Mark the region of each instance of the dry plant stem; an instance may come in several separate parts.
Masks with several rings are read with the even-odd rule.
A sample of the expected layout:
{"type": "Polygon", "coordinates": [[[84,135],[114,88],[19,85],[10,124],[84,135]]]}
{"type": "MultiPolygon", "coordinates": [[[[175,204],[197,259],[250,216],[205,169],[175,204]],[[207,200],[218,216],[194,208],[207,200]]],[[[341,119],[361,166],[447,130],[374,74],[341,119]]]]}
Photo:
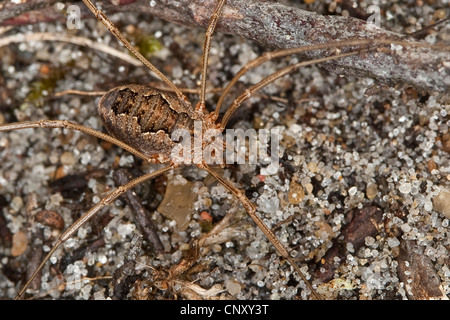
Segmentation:
{"type": "Polygon", "coordinates": [[[86,91],[76,90],[68,89],[70,90],[65,90],[54,94],[53,97],[59,97],[65,95],[69,95],[73,94],[74,95],[93,96],[101,96],[108,92],[106,91],[86,91]]]}
{"type": "Polygon", "coordinates": [[[121,59],[135,66],[141,66],[141,62],[125,52],[117,50],[111,47],[106,45],[86,38],[75,36],[70,36],[57,34],[47,33],[32,33],[30,34],[18,34],[5,37],[0,39],[0,47],[6,46],[12,43],[18,43],[34,41],[58,41],[70,43],[86,47],[92,48],[99,51],[103,52],[107,54],[121,59]]]}
{"type": "Polygon", "coordinates": [[[426,35],[426,34],[429,30],[434,28],[439,25],[446,23],[450,21],[450,18],[446,18],[446,19],[441,20],[431,25],[425,27],[412,33],[409,33],[408,36],[410,37],[417,38],[417,39],[426,35]]]}
{"type": "Polygon", "coordinates": [[[300,269],[294,260],[289,254],[289,252],[272,231],[266,225],[258,215],[257,216],[255,205],[238,189],[229,181],[225,179],[214,171],[207,164],[202,164],[198,167],[205,170],[210,174],[216,179],[237,198],[241,202],[252,219],[255,223],[266,236],[270,241],[276,248],[280,255],[289,262],[296,272],[303,280],[310,290],[312,295],[318,300],[322,300],[322,298],[315,290],[306,277],[300,269]]]}
{"type": "Polygon", "coordinates": [[[235,212],[232,211],[227,214],[216,224],[214,226],[210,231],[202,236],[198,241],[199,248],[200,247],[207,246],[211,244],[210,239],[212,239],[224,229],[230,225],[230,222],[234,216],[236,212],[234,211],[235,212]]]}
{"type": "Polygon", "coordinates": [[[113,201],[126,192],[137,185],[143,182],[156,177],[174,168],[170,165],[163,168],[153,172],[144,175],[139,177],[124,185],[119,187],[104,198],[81,217],[68,229],[61,235],[47,255],[17,295],[15,299],[20,299],[23,294],[33,280],[53,254],[59,247],[63,243],[69,239],[77,230],[94,216],[99,210],[108,205],[113,201]]]}
{"type": "MultiPolygon", "coordinates": [[[[59,92],[56,93],[52,96],[57,97],[59,97],[65,95],[73,94],[73,95],[96,96],[101,96],[108,92],[106,91],[86,91],[76,90],[68,89],[70,90],[66,90],[59,92]]],[[[174,92],[173,90],[158,83],[154,82],[149,82],[148,85],[156,89],[167,92],[174,92]]],[[[200,94],[200,89],[180,88],[178,89],[184,93],[193,94],[200,94]]],[[[208,89],[207,88],[206,93],[212,93],[223,92],[222,88],[214,88],[212,89],[208,89]]]]}
{"type": "Polygon", "coordinates": [[[6,27],[0,27],[0,35],[1,35],[7,32],[12,29],[14,28],[12,26],[8,26],[6,27]]]}

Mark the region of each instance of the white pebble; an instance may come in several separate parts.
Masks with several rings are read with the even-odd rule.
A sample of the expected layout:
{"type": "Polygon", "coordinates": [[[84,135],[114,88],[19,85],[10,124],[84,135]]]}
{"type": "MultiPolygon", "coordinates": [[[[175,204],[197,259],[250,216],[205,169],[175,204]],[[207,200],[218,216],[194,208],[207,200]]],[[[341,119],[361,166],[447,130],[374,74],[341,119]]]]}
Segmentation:
{"type": "Polygon", "coordinates": [[[373,237],[369,236],[368,235],[365,239],[365,243],[367,246],[371,246],[372,245],[375,243],[375,239],[373,237]]]}
{"type": "Polygon", "coordinates": [[[393,248],[399,246],[400,244],[399,240],[398,239],[394,237],[391,237],[387,239],[387,243],[389,247],[393,248]]]}
{"type": "Polygon", "coordinates": [[[87,234],[87,230],[85,228],[81,227],[80,228],[77,233],[78,237],[82,239],[84,239],[85,238],[87,234]]]}
{"type": "Polygon", "coordinates": [[[99,255],[97,259],[98,259],[98,262],[102,263],[100,264],[105,264],[107,261],[107,257],[104,255],[99,255]]]}
{"type": "Polygon", "coordinates": [[[433,209],[433,204],[430,200],[426,200],[428,201],[425,201],[424,205],[424,209],[427,211],[432,211],[433,209]]]}
{"type": "Polygon", "coordinates": [[[411,231],[411,228],[408,223],[405,223],[401,225],[401,228],[403,232],[407,232],[411,231]]]}
{"type": "Polygon", "coordinates": [[[357,192],[357,188],[358,187],[355,186],[351,187],[348,191],[348,192],[350,196],[354,196],[357,192]]]}
{"type": "Polygon", "coordinates": [[[227,280],[226,283],[226,287],[228,291],[231,295],[235,295],[239,293],[241,290],[241,286],[240,284],[230,280],[227,280]]]}
{"type": "Polygon", "coordinates": [[[399,191],[404,194],[409,194],[411,191],[411,183],[409,183],[405,182],[407,183],[402,183],[399,187],[399,191]]]}

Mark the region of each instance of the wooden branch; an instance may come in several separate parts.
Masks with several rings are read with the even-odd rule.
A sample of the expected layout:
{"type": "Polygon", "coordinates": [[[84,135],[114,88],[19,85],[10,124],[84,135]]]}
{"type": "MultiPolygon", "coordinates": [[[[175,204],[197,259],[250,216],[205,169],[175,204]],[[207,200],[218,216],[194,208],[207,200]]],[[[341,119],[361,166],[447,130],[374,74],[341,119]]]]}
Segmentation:
{"type": "Polygon", "coordinates": [[[0,25],[18,25],[49,21],[55,21],[55,16],[56,12],[53,10],[48,10],[47,8],[57,2],[57,0],[23,0],[20,4],[12,2],[11,0],[6,0],[0,4],[0,25]],[[46,9],[40,12],[41,9],[46,9]]]}
{"type": "MultiPolygon", "coordinates": [[[[411,43],[418,43],[414,39],[376,27],[361,20],[350,17],[334,16],[325,16],[272,2],[257,0],[228,0],[216,31],[239,36],[254,41],[270,49],[282,49],[348,39],[381,39],[406,40],[411,43]]],[[[384,84],[393,85],[405,83],[411,85],[420,90],[444,92],[450,91],[450,46],[446,45],[440,48],[404,47],[398,50],[379,50],[374,54],[359,55],[323,64],[322,66],[333,73],[346,76],[371,77],[384,84]]],[[[174,23],[205,28],[214,5],[215,0],[122,0],[123,5],[112,5],[108,2],[103,2],[103,8],[107,14],[120,11],[146,13],[174,23]]],[[[311,59],[322,57],[325,53],[321,51],[307,54],[304,58],[311,59]]],[[[0,14],[0,25],[11,25],[3,19],[0,14]]],[[[76,3],[83,7],[83,3],[76,3]]]]}

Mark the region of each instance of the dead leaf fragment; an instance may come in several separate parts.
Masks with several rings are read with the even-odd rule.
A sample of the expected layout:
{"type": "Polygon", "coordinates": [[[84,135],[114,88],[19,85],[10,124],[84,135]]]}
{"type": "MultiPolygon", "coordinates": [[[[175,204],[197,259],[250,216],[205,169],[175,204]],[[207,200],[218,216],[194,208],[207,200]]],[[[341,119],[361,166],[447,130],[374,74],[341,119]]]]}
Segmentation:
{"type": "Polygon", "coordinates": [[[193,204],[197,197],[197,195],[192,192],[192,183],[186,180],[182,185],[174,179],[169,180],[164,198],[158,208],[158,212],[168,218],[176,221],[178,230],[182,231],[186,230],[190,222],[193,209],[193,204]]]}
{"type": "Polygon", "coordinates": [[[399,279],[405,284],[405,287],[408,298],[414,300],[422,300],[439,299],[448,300],[448,297],[442,292],[441,281],[435,270],[432,262],[430,258],[424,254],[424,247],[417,244],[417,242],[413,240],[405,240],[401,242],[400,249],[400,254],[398,258],[398,265],[397,270],[399,279]]]}

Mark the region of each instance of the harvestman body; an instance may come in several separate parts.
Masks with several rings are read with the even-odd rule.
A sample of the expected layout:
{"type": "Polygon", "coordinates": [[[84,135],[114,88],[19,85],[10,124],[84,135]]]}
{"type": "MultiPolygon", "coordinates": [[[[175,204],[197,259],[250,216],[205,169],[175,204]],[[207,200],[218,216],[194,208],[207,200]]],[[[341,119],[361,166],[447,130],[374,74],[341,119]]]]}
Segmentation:
{"type": "MultiPolygon", "coordinates": [[[[114,88],[104,95],[98,105],[98,112],[111,136],[69,121],[49,120],[8,124],[0,127],[0,131],[8,131],[27,128],[64,128],[84,132],[110,142],[123,148],[138,157],[151,163],[166,163],[167,166],[154,172],[146,174],[116,189],[86,213],[61,235],[39,266],[20,291],[16,298],[20,298],[47,261],[57,249],[102,208],[136,185],[176,168],[179,165],[171,161],[171,152],[177,142],[170,139],[170,134],[177,129],[186,129],[193,135],[202,133],[195,132],[194,121],[201,121],[203,130],[216,129],[223,131],[232,113],[257,90],[294,70],[306,65],[358,54],[361,50],[342,53],[312,61],[301,62],[278,71],[248,89],[235,100],[222,118],[221,122],[217,122],[224,97],[230,89],[244,73],[266,61],[291,54],[334,47],[365,46],[372,44],[408,44],[399,41],[379,40],[351,40],[333,43],[327,43],[306,47],[278,51],[266,54],[245,65],[224,90],[214,112],[208,113],[205,107],[206,79],[207,65],[211,38],[226,0],[219,0],[211,16],[206,33],[202,66],[202,78],[200,90],[200,100],[194,109],[180,90],[136,50],[122,35],[109,19],[88,0],[82,0],[94,14],[118,39],[171,89],[174,93],[168,93],[149,87],[138,85],[130,85],[114,88]]],[[[288,261],[307,285],[316,299],[321,298],[307,280],[287,249],[257,215],[255,205],[238,189],[230,182],[211,169],[207,163],[198,163],[198,167],[205,170],[215,178],[239,200],[257,225],[264,233],[282,257],[288,261]]],[[[213,141],[205,139],[202,147],[204,148],[213,141]]]]}

